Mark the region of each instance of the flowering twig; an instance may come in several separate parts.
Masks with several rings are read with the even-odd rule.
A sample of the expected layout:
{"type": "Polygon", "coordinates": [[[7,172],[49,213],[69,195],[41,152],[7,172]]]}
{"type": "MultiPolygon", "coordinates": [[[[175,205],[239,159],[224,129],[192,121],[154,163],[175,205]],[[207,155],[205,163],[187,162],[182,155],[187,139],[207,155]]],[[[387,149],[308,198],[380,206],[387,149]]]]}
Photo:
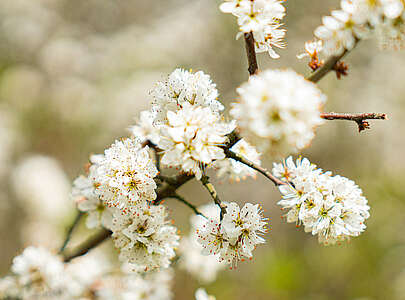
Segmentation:
{"type": "Polygon", "coordinates": [[[244,36],[246,49],[248,61],[248,70],[250,75],[255,75],[258,71],[258,67],[256,55],[255,46],[255,42],[254,37],[252,32],[248,33],[244,33],[244,36]]]}
{"type": "MultiPolygon", "coordinates": [[[[95,235],[91,237],[80,245],[74,250],[69,254],[63,254],[65,262],[68,262],[74,258],[81,256],[85,254],[92,249],[96,247],[111,236],[112,232],[108,230],[103,229],[95,235]]],[[[176,190],[182,185],[191,180],[194,176],[183,174],[177,176],[173,178],[172,184],[166,183],[166,185],[159,189],[157,193],[157,197],[153,204],[157,205],[163,200],[170,197],[176,195],[176,190]]]]}
{"type": "Polygon", "coordinates": [[[215,203],[216,204],[220,207],[221,212],[220,213],[220,219],[222,220],[223,217],[226,212],[226,205],[222,203],[222,202],[218,196],[214,186],[210,183],[209,178],[209,177],[204,174],[201,179],[201,182],[204,186],[209,192],[215,203]]]}
{"type": "Polygon", "coordinates": [[[286,184],[285,183],[274,176],[269,171],[262,167],[258,165],[257,165],[243,157],[232,151],[228,149],[224,149],[226,156],[244,164],[264,175],[264,176],[272,181],[276,186],[282,185],[286,184]]]}
{"type": "Polygon", "coordinates": [[[208,218],[198,210],[196,206],[189,202],[183,197],[178,194],[174,194],[176,195],[173,195],[169,198],[174,198],[178,200],[186,205],[193,210],[195,214],[200,215],[206,218],[208,218]]]}
{"type": "MultiPolygon", "coordinates": [[[[328,59],[326,61],[322,66],[306,78],[310,81],[316,83],[331,71],[335,69],[336,64],[350,52],[349,50],[345,50],[341,55],[333,56],[332,56],[328,59]]],[[[357,38],[352,49],[353,50],[356,45],[357,45],[359,41],[357,38]]]]}
{"type": "Polygon", "coordinates": [[[357,113],[353,114],[349,113],[336,113],[333,112],[329,113],[322,113],[321,116],[323,119],[330,120],[348,120],[356,122],[358,126],[360,132],[363,130],[370,128],[370,125],[366,120],[374,119],[385,120],[387,119],[387,115],[384,113],[357,113]]]}
{"type": "Polygon", "coordinates": [[[64,254],[64,262],[68,262],[77,257],[81,256],[85,254],[90,250],[94,248],[110,237],[112,233],[111,231],[104,229],[102,229],[95,235],[91,237],[80,245],[74,250],[69,254],[64,254]]]}
{"type": "Polygon", "coordinates": [[[80,220],[83,214],[83,212],[78,211],[76,216],[73,222],[69,228],[67,232],[66,237],[59,251],[59,253],[62,253],[64,251],[70,240],[73,232],[80,220]]]}

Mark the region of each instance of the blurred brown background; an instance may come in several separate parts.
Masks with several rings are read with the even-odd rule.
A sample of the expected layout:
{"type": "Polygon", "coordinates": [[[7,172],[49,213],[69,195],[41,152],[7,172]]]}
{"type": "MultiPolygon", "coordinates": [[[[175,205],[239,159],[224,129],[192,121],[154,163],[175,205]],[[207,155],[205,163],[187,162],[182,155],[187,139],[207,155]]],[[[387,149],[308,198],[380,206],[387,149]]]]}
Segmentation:
{"type": "MultiPolygon", "coordinates": [[[[0,0],[0,272],[6,274],[13,257],[29,244],[58,247],[66,227],[74,217],[74,205],[69,201],[70,181],[81,173],[90,153],[99,153],[118,137],[128,135],[126,128],[133,123],[139,111],[148,107],[148,92],[156,82],[177,67],[203,71],[211,75],[220,92],[222,101],[227,104],[235,98],[235,88],[248,78],[243,40],[236,41],[237,25],[234,17],[219,13],[219,1],[209,0],[0,0]]],[[[405,224],[404,158],[405,68],[405,52],[379,51],[374,40],[363,41],[345,60],[350,66],[350,76],[339,81],[331,74],[321,81],[320,87],[329,96],[325,111],[352,112],[386,112],[389,117],[389,121],[373,121],[371,129],[359,134],[355,122],[329,121],[320,128],[313,145],[303,154],[321,167],[355,180],[363,190],[371,206],[371,215],[366,232],[348,244],[332,247],[320,246],[315,237],[280,220],[281,211],[275,204],[280,197],[276,189],[261,177],[236,184],[216,183],[223,200],[243,202],[248,201],[262,203],[271,222],[271,231],[266,237],[269,243],[258,248],[252,262],[240,264],[237,270],[221,272],[217,282],[205,288],[219,300],[234,299],[320,300],[327,299],[405,299],[405,224]]],[[[309,72],[305,62],[296,60],[295,55],[303,51],[304,42],[312,38],[312,32],[321,22],[321,17],[340,4],[336,0],[290,0],[285,3],[287,10],[286,22],[288,49],[279,51],[281,59],[274,61],[266,54],[258,55],[261,68],[291,67],[305,74],[309,72]]],[[[176,273],[175,299],[190,299],[199,284],[180,270],[176,273]]],[[[194,181],[182,188],[181,193],[194,203],[203,203],[211,200],[205,190],[194,181]]],[[[182,232],[187,232],[190,210],[169,199],[172,215],[182,232]]],[[[271,160],[263,163],[271,168],[271,160]]]]}

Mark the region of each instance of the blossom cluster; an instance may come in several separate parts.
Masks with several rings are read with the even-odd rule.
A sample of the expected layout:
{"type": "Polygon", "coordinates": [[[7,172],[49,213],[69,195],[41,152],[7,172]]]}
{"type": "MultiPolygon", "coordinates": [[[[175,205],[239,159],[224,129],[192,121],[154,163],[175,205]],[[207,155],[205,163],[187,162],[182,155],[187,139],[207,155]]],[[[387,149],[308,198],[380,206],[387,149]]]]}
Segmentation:
{"type": "Polygon", "coordinates": [[[167,219],[167,211],[163,205],[149,205],[145,202],[136,207],[129,209],[124,213],[118,209],[114,214],[111,229],[113,233],[112,236],[115,246],[120,249],[119,259],[123,262],[129,265],[131,270],[137,272],[144,272],[162,268],[168,268],[171,262],[171,259],[175,257],[175,249],[178,245],[179,238],[176,227],[170,225],[167,219]]]}
{"type": "Polygon", "coordinates": [[[281,28],[281,21],[285,15],[285,9],[280,0],[225,0],[225,2],[220,5],[220,10],[225,13],[230,13],[237,17],[240,32],[237,36],[252,32],[255,42],[255,46],[256,52],[268,52],[272,58],[280,58],[273,48],[273,47],[284,48],[286,44],[282,41],[285,35],[285,30],[281,28]]]}
{"type": "Polygon", "coordinates": [[[364,223],[369,216],[369,207],[367,203],[367,199],[362,195],[362,190],[352,181],[344,177],[338,175],[332,176],[331,172],[324,172],[315,165],[310,163],[308,159],[304,158],[298,158],[295,164],[291,156],[284,163],[274,164],[273,174],[287,184],[279,186],[280,193],[282,194],[282,200],[278,202],[283,210],[288,210],[286,217],[287,222],[305,226],[304,230],[318,236],[319,242],[325,244],[334,244],[346,240],[359,235],[365,230],[366,226],[364,223]]]}
{"type": "Polygon", "coordinates": [[[190,218],[191,229],[189,235],[182,237],[179,249],[180,259],[180,267],[186,271],[201,282],[204,283],[209,283],[215,280],[219,271],[223,270],[226,266],[224,262],[219,262],[219,255],[213,255],[207,256],[203,254],[203,247],[198,241],[197,229],[204,225],[206,221],[205,217],[219,221],[220,211],[219,206],[213,203],[198,206],[198,210],[206,217],[199,215],[192,215],[190,218]]]}
{"type": "MultiPolygon", "coordinates": [[[[239,181],[248,177],[252,177],[255,178],[257,172],[251,168],[231,158],[214,161],[217,169],[217,177],[220,178],[227,176],[232,180],[239,181]]],[[[247,159],[255,164],[259,166],[261,165],[260,154],[255,147],[248,143],[245,139],[241,139],[230,148],[231,151],[247,159]]]]}
{"type": "Polygon", "coordinates": [[[195,174],[197,179],[201,179],[203,167],[216,160],[225,158],[224,150],[219,146],[224,146],[228,139],[226,135],[231,133],[235,126],[232,122],[228,124],[220,121],[219,116],[215,114],[208,107],[195,106],[188,104],[184,104],[182,109],[176,112],[169,111],[167,114],[168,124],[161,128],[161,136],[158,144],[159,148],[163,150],[162,163],[174,167],[180,166],[183,171],[195,174]]]}
{"type": "Polygon", "coordinates": [[[252,257],[252,252],[258,244],[264,243],[266,241],[260,236],[266,232],[267,219],[263,217],[261,209],[258,204],[254,205],[250,203],[246,203],[241,210],[237,203],[232,202],[227,204],[226,212],[221,220],[209,218],[197,229],[198,242],[203,246],[203,254],[208,255],[213,255],[218,256],[219,261],[224,261],[232,267],[236,266],[237,261],[252,257]]]}
{"type": "Polygon", "coordinates": [[[12,274],[0,280],[0,299],[40,299],[49,300],[53,299],[72,300],[97,299],[101,300],[114,299],[138,299],[161,300],[169,300],[173,297],[170,289],[172,277],[172,272],[168,270],[153,273],[149,273],[144,276],[132,273],[127,273],[123,271],[111,273],[111,267],[107,262],[106,257],[99,255],[92,255],[84,257],[66,266],[62,262],[60,257],[53,254],[43,248],[27,247],[22,254],[14,258],[11,270],[12,274]]]}
{"type": "Polygon", "coordinates": [[[310,143],[314,136],[314,128],[323,123],[320,114],[320,110],[327,97],[312,83],[306,80],[300,75],[291,70],[268,70],[250,77],[248,82],[241,85],[237,90],[240,97],[238,102],[232,104],[231,115],[236,119],[241,130],[241,135],[262,151],[269,151],[273,154],[286,154],[302,149],[310,143]]]}
{"type": "Polygon", "coordinates": [[[373,34],[377,36],[380,48],[387,49],[400,49],[405,47],[405,5],[403,0],[377,0],[373,1],[363,0],[341,0],[341,6],[339,10],[332,11],[330,16],[324,16],[322,19],[323,24],[317,28],[314,32],[316,39],[314,42],[306,44],[305,48],[308,56],[312,58],[316,57],[317,53],[322,53],[327,56],[336,55],[340,55],[346,50],[351,50],[355,45],[358,40],[369,38],[373,34]]]}
{"type": "Polygon", "coordinates": [[[181,69],[176,69],[163,81],[158,82],[153,90],[150,92],[153,99],[152,104],[152,112],[154,112],[154,122],[158,124],[165,123],[167,122],[167,112],[169,111],[176,112],[181,109],[185,103],[198,106],[209,107],[212,112],[218,113],[224,109],[223,105],[217,100],[218,95],[218,91],[215,84],[211,80],[210,76],[200,71],[194,73],[181,69]]]}

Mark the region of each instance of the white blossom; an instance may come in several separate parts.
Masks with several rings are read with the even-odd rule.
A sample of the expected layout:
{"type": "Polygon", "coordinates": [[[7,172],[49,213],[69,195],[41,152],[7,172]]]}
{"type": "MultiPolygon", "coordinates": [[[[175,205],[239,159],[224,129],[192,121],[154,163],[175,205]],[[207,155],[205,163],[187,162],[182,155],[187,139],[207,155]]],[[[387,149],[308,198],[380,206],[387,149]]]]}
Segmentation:
{"type": "Polygon", "coordinates": [[[65,282],[69,280],[64,272],[64,266],[60,258],[53,255],[43,248],[37,248],[33,246],[26,248],[22,254],[14,258],[11,270],[16,277],[16,281],[20,292],[19,296],[24,299],[40,299],[50,297],[49,299],[63,295],[65,291],[65,282]]]}
{"type": "Polygon", "coordinates": [[[143,148],[139,140],[134,138],[128,138],[119,141],[117,140],[109,149],[105,150],[104,158],[99,162],[94,180],[100,185],[96,189],[96,193],[106,205],[119,208],[124,211],[130,207],[146,201],[153,201],[156,197],[155,189],[156,185],[154,179],[158,172],[149,155],[147,146],[143,148]]]}
{"type": "MultiPolygon", "coordinates": [[[[179,253],[180,251],[180,267],[185,270],[200,281],[200,282],[205,284],[213,282],[217,277],[218,272],[224,269],[226,266],[223,262],[219,262],[219,256],[212,255],[208,256],[202,254],[203,249],[200,243],[198,243],[198,237],[196,233],[196,230],[205,223],[206,219],[200,215],[192,215],[190,218],[191,227],[190,234],[182,238],[180,242],[179,253]]],[[[219,206],[213,203],[204,205],[200,206],[199,205],[198,210],[207,217],[212,219],[219,220],[220,210],[219,206]]]]}
{"type": "Polygon", "coordinates": [[[403,0],[377,0],[373,1],[363,0],[341,0],[341,9],[332,11],[331,16],[324,16],[322,19],[323,24],[317,28],[314,33],[317,38],[323,42],[323,53],[328,56],[333,55],[340,55],[346,50],[351,50],[354,46],[357,40],[368,38],[374,33],[379,43],[380,48],[385,49],[400,49],[404,48],[405,42],[405,9],[403,0]]]}
{"type": "Polygon", "coordinates": [[[224,109],[223,105],[217,100],[218,92],[215,85],[211,80],[210,76],[200,71],[194,73],[181,69],[177,69],[171,73],[165,81],[158,82],[154,89],[150,92],[153,98],[152,106],[152,110],[154,114],[154,120],[157,125],[167,123],[167,114],[169,111],[176,112],[183,107],[185,103],[197,106],[208,107],[216,114],[224,109]]]}
{"type": "Polygon", "coordinates": [[[225,2],[220,5],[220,10],[225,13],[230,13],[236,16],[240,31],[237,36],[237,38],[246,33],[252,32],[255,40],[255,46],[256,52],[268,52],[272,58],[279,58],[279,55],[274,51],[273,47],[284,48],[286,44],[282,41],[285,35],[285,30],[280,28],[280,22],[285,15],[285,9],[280,0],[225,0],[225,2]]]}
{"type": "Polygon", "coordinates": [[[305,42],[305,52],[301,54],[298,54],[296,58],[301,59],[305,57],[314,58],[316,58],[323,48],[323,44],[322,40],[314,40],[316,41],[311,41],[305,42]]]}
{"type": "Polygon", "coordinates": [[[157,114],[151,111],[146,110],[140,112],[140,117],[138,122],[134,125],[129,128],[131,134],[139,139],[142,143],[148,140],[155,144],[157,144],[159,140],[159,129],[157,125],[158,124],[154,124],[154,120],[156,115],[157,114]]]}
{"type": "Polygon", "coordinates": [[[79,210],[87,214],[86,225],[89,228],[96,228],[100,226],[107,228],[111,228],[112,216],[112,212],[110,208],[106,206],[97,194],[96,190],[101,184],[95,181],[98,164],[95,162],[103,160],[103,156],[98,156],[94,155],[89,159],[94,163],[89,168],[89,172],[87,176],[80,176],[74,180],[72,190],[71,196],[76,203],[79,210]]]}
{"type": "Polygon", "coordinates": [[[198,180],[202,177],[202,169],[205,165],[209,165],[212,161],[225,158],[224,150],[220,146],[224,145],[228,139],[226,135],[231,133],[234,128],[234,123],[224,123],[220,121],[220,117],[214,113],[207,107],[195,106],[185,103],[182,109],[176,112],[168,111],[167,116],[168,124],[161,127],[161,137],[158,144],[159,148],[163,150],[162,163],[171,167],[180,167],[185,172],[194,174],[198,180]]]}
{"type": "Polygon", "coordinates": [[[114,214],[113,222],[111,230],[113,231],[112,237],[116,247],[120,252],[119,258],[122,262],[129,263],[133,271],[150,271],[161,267],[166,268],[170,265],[170,261],[175,255],[175,249],[178,245],[179,236],[177,234],[177,229],[166,220],[167,214],[164,206],[150,206],[145,202],[138,205],[138,207],[128,209],[125,214],[118,210],[114,214]]]}
{"type": "MultiPolygon", "coordinates": [[[[251,177],[255,178],[257,172],[251,168],[233,159],[229,158],[224,159],[215,161],[215,167],[218,168],[217,173],[217,178],[222,178],[225,176],[229,176],[229,178],[233,180],[238,181],[251,177]]],[[[230,150],[242,156],[257,165],[261,165],[260,156],[255,147],[251,145],[243,139],[242,139],[231,147],[230,150]]]]}
{"type": "Polygon", "coordinates": [[[252,252],[257,245],[266,242],[260,235],[265,234],[267,221],[262,215],[262,211],[258,204],[254,205],[247,202],[241,210],[237,203],[228,203],[222,222],[215,219],[209,219],[197,229],[198,241],[203,246],[203,254],[208,255],[219,255],[219,260],[224,261],[232,267],[236,265],[238,261],[247,258],[252,258],[252,252]]]}
{"type": "Polygon", "coordinates": [[[208,295],[206,291],[202,288],[200,288],[196,290],[195,295],[195,299],[198,300],[216,300],[216,298],[214,296],[210,295],[208,295]]]}
{"type": "Polygon", "coordinates": [[[327,98],[314,84],[306,80],[300,75],[291,70],[268,70],[250,77],[248,82],[241,85],[237,90],[240,97],[238,102],[232,104],[231,115],[236,119],[241,130],[241,134],[249,142],[258,147],[259,151],[269,151],[273,154],[278,154],[294,152],[307,146],[314,137],[314,128],[324,122],[320,117],[320,109],[327,98]]]}
{"type": "Polygon", "coordinates": [[[364,222],[369,216],[369,207],[367,204],[367,199],[363,196],[360,188],[352,181],[346,178],[337,175],[333,176],[330,172],[324,172],[306,159],[298,158],[295,164],[291,156],[282,164],[274,164],[273,171],[274,175],[287,183],[278,187],[282,195],[282,200],[277,203],[284,209],[289,211],[285,215],[287,222],[294,222],[298,225],[303,225],[306,232],[310,232],[314,235],[318,235],[319,242],[325,244],[332,244],[357,236],[365,230],[364,222]]]}

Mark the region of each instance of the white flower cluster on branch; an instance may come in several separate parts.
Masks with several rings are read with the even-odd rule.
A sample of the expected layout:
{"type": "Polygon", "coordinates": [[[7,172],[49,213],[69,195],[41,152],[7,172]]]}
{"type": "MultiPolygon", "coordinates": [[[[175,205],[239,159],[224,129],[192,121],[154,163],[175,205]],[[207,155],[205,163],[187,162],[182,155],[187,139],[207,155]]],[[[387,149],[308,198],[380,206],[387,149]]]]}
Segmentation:
{"type": "Polygon", "coordinates": [[[132,270],[136,272],[149,271],[160,268],[168,268],[171,262],[171,259],[175,257],[175,249],[178,245],[179,238],[176,227],[169,224],[165,207],[162,205],[157,206],[149,205],[146,202],[130,209],[124,213],[118,210],[115,212],[111,229],[113,233],[112,236],[115,246],[120,249],[120,253],[119,257],[122,262],[130,264],[132,270]]]}
{"type": "Polygon", "coordinates": [[[250,77],[248,82],[241,85],[237,90],[239,96],[239,102],[233,104],[231,114],[237,121],[243,137],[261,150],[280,155],[295,152],[309,145],[315,134],[314,129],[324,122],[320,116],[320,110],[327,97],[312,83],[306,80],[300,75],[291,70],[268,70],[250,77]]]}
{"type": "Polygon", "coordinates": [[[367,203],[367,199],[362,195],[362,190],[352,181],[344,177],[338,175],[332,176],[331,172],[324,172],[306,159],[298,158],[295,164],[291,156],[284,163],[278,164],[274,163],[273,174],[287,183],[278,187],[282,195],[282,200],[278,202],[283,210],[288,210],[286,217],[287,222],[299,225],[303,225],[306,232],[310,232],[314,235],[318,235],[319,242],[325,244],[334,244],[360,235],[366,229],[365,221],[369,216],[369,207],[367,203]]]}
{"type": "MultiPolygon", "coordinates": [[[[322,171],[306,159],[289,157],[282,163],[273,165],[272,174],[261,166],[260,156],[265,152],[279,156],[300,151],[311,143],[315,135],[315,129],[326,119],[345,119],[357,122],[363,129],[368,126],[367,119],[385,119],[385,114],[362,114],[355,116],[346,114],[320,113],[327,97],[314,84],[292,70],[268,70],[259,72],[255,53],[267,51],[273,59],[279,57],[273,47],[283,48],[285,30],[280,28],[285,11],[281,0],[226,0],[220,7],[221,11],[237,16],[240,34],[245,35],[251,77],[237,89],[239,100],[232,104],[229,121],[222,113],[224,107],[219,100],[217,88],[208,74],[177,69],[156,85],[151,92],[152,103],[150,109],[142,111],[136,125],[130,127],[131,137],[116,140],[103,154],[91,156],[86,176],[80,176],[74,181],[71,195],[80,211],[87,215],[86,224],[88,228],[101,228],[100,233],[67,256],[65,248],[82,213],[72,227],[58,256],[42,248],[29,247],[14,259],[10,275],[0,281],[0,297],[8,299],[119,299],[170,300],[171,264],[178,258],[181,267],[204,283],[212,282],[227,264],[233,269],[240,260],[251,259],[255,248],[266,241],[263,236],[267,231],[267,221],[259,204],[246,203],[241,207],[235,202],[222,201],[206,173],[208,169],[214,170],[221,179],[225,175],[236,181],[261,173],[278,187],[283,199],[278,203],[286,213],[287,222],[303,225],[305,231],[317,235],[320,243],[333,244],[358,236],[366,229],[365,221],[370,217],[368,202],[357,185],[347,178],[322,171]],[[172,225],[162,201],[167,198],[175,198],[184,203],[197,214],[191,218],[192,232],[181,241],[176,227],[172,225]],[[110,236],[119,252],[120,270],[113,270],[100,263],[103,259],[90,260],[79,264],[69,262],[74,258],[85,254],[110,236]],[[213,200],[210,204],[198,208],[177,193],[178,187],[194,177],[206,188],[213,200]],[[179,169],[179,175],[171,177],[165,175],[160,166],[179,169]],[[180,257],[175,257],[178,246],[180,257]]],[[[342,56],[359,41],[375,30],[389,47],[403,47],[405,13],[404,0],[342,0],[340,9],[332,12],[315,31],[316,40],[305,44],[306,53],[298,57],[310,56],[310,67],[315,70],[323,64],[317,54],[342,56]]],[[[198,289],[195,294],[196,300],[216,300],[202,289],[198,289]]]]}
{"type": "Polygon", "coordinates": [[[258,204],[254,205],[250,203],[246,203],[241,210],[237,203],[232,202],[228,204],[222,220],[214,219],[210,218],[197,229],[198,241],[203,247],[203,254],[208,255],[214,255],[219,257],[219,261],[224,261],[232,267],[236,266],[237,262],[246,258],[252,258],[252,251],[258,246],[266,241],[260,236],[266,232],[267,219],[263,217],[261,209],[258,204]]]}
{"type": "Polygon", "coordinates": [[[305,44],[306,51],[312,59],[314,55],[314,47],[311,45],[316,45],[317,52],[329,56],[337,56],[342,55],[344,51],[352,50],[358,40],[366,39],[374,35],[378,38],[380,48],[385,49],[402,49],[405,45],[405,4],[403,0],[377,0],[373,1],[363,0],[341,0],[341,9],[331,11],[331,16],[324,16],[322,19],[323,24],[317,28],[314,32],[316,39],[313,43],[305,44]]]}
{"type": "Polygon", "coordinates": [[[181,109],[185,103],[197,106],[208,107],[215,113],[218,113],[224,109],[223,105],[217,100],[218,95],[218,91],[215,84],[211,80],[210,76],[200,71],[194,73],[181,69],[177,69],[169,75],[165,81],[158,82],[154,89],[150,92],[153,99],[152,106],[152,110],[155,114],[154,119],[155,123],[160,124],[167,122],[167,113],[170,111],[175,112],[181,109]]]}
{"type": "Polygon", "coordinates": [[[212,161],[225,158],[224,150],[219,146],[224,146],[228,139],[226,135],[230,134],[235,126],[233,122],[229,124],[221,122],[219,116],[215,114],[207,107],[195,106],[188,104],[184,104],[182,109],[175,113],[170,110],[167,114],[168,124],[161,128],[161,136],[158,144],[159,148],[163,150],[162,163],[174,167],[180,166],[184,171],[195,175],[197,179],[201,179],[204,166],[210,164],[212,161]]]}
{"type": "Polygon", "coordinates": [[[280,0],[225,0],[225,2],[220,5],[220,10],[225,13],[230,13],[237,17],[240,32],[237,36],[237,39],[241,34],[252,32],[255,42],[255,46],[256,52],[268,52],[272,58],[279,58],[280,56],[275,52],[274,47],[280,48],[284,48],[285,44],[283,40],[285,35],[285,29],[280,28],[282,24],[280,23],[285,15],[285,9],[280,0]]]}

